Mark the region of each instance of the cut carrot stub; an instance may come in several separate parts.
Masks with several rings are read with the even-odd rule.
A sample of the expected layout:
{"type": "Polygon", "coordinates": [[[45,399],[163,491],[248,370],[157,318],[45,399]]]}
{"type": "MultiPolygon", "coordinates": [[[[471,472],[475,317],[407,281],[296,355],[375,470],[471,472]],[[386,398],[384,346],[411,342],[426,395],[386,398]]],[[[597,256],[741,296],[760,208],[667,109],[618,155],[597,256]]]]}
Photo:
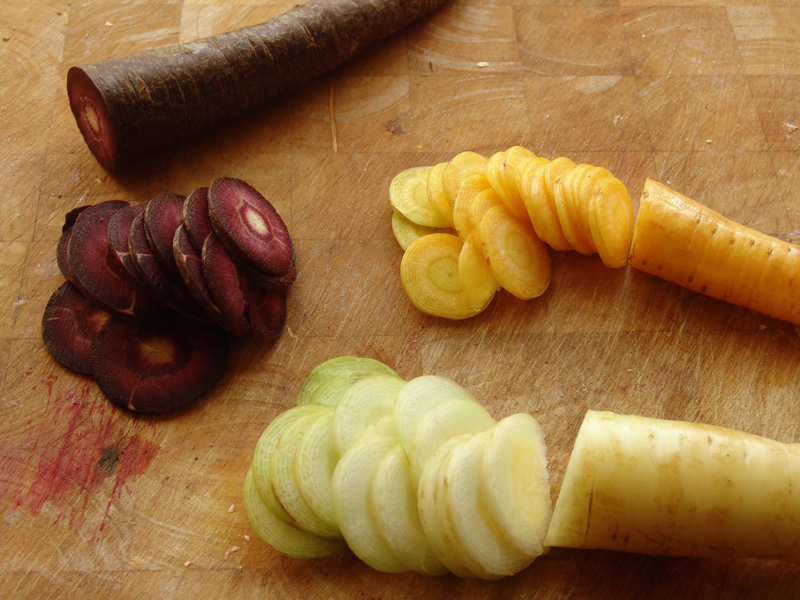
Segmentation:
{"type": "Polygon", "coordinates": [[[480,242],[476,242],[476,235],[474,233],[469,235],[463,244],[459,257],[458,268],[462,284],[471,305],[475,311],[483,311],[489,304],[497,291],[501,287],[492,273],[489,267],[480,242]]]}
{"type": "Polygon", "coordinates": [[[421,238],[411,244],[404,254],[401,264],[401,281],[407,295],[416,308],[427,314],[456,320],[468,318],[479,313],[472,307],[459,275],[458,264],[462,243],[458,236],[447,234],[432,234],[421,238]]]}
{"type": "Polygon", "coordinates": [[[551,277],[551,266],[550,259],[546,246],[536,235],[530,224],[517,220],[504,205],[494,207],[488,211],[481,222],[480,231],[484,253],[489,263],[490,270],[502,287],[520,299],[530,299],[542,295],[549,285],[551,277]]]}
{"type": "Polygon", "coordinates": [[[390,183],[389,194],[391,206],[409,220],[419,225],[436,228],[449,226],[449,222],[439,214],[439,211],[432,206],[428,197],[428,177],[433,168],[428,166],[422,166],[406,169],[397,174],[390,183]]]}
{"type": "Polygon", "coordinates": [[[627,190],[623,183],[615,177],[611,176],[600,179],[596,182],[589,196],[588,215],[591,235],[598,252],[604,265],[611,268],[620,268],[627,264],[633,233],[634,216],[632,204],[627,190]]]}
{"type": "Polygon", "coordinates": [[[633,267],[703,294],[754,310],[772,317],[800,325],[800,303],[796,299],[800,266],[800,247],[741,225],[660,183],[648,179],[645,184],[633,233],[630,261],[633,267]]]}
{"type": "Polygon", "coordinates": [[[450,160],[443,174],[443,189],[448,202],[453,207],[458,192],[458,188],[465,179],[471,175],[480,174],[485,174],[488,161],[484,156],[474,152],[467,151],[458,154],[450,160]]]}
{"type": "Polygon", "coordinates": [[[514,146],[503,152],[499,152],[490,157],[486,169],[486,174],[492,186],[515,217],[519,219],[527,219],[527,210],[516,182],[516,170],[525,159],[537,158],[532,152],[520,146],[514,146]]]}
{"type": "Polygon", "coordinates": [[[430,204],[447,223],[449,227],[453,227],[453,209],[452,200],[448,200],[444,190],[443,175],[449,164],[448,162],[439,163],[432,167],[428,176],[427,187],[428,200],[430,204]]]}
{"type": "Polygon", "coordinates": [[[460,184],[455,198],[453,210],[453,218],[455,228],[462,240],[465,240],[472,230],[474,225],[470,218],[471,208],[479,194],[492,189],[487,177],[484,174],[481,173],[468,176],[460,184]]]}

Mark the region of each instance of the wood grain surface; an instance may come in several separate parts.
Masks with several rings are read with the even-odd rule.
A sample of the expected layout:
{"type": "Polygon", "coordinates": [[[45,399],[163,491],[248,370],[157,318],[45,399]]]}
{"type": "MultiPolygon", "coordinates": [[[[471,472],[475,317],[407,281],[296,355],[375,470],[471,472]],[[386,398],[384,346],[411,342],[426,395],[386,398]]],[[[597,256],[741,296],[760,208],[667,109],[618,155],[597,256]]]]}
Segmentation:
{"type": "Polygon", "coordinates": [[[377,573],[346,552],[329,559],[306,563],[278,555],[253,534],[242,507],[241,490],[256,441],[267,423],[290,405],[304,375],[322,360],[348,353],[383,360],[407,379],[424,374],[446,375],[470,389],[495,417],[526,411],[539,419],[547,438],[554,500],[584,411],[590,408],[717,424],[789,442],[800,440],[800,337],[794,326],[700,296],[629,268],[606,270],[597,257],[552,251],[553,281],[544,297],[524,303],[502,292],[479,317],[456,323],[427,317],[410,306],[398,281],[401,252],[392,236],[387,188],[392,176],[405,167],[440,162],[465,149],[490,154],[520,144],[549,159],[562,156],[607,167],[626,183],[636,206],[644,180],[650,176],[754,228],[788,240],[800,226],[800,9],[796,0],[451,0],[428,18],[379,44],[354,61],[262,111],[198,139],[148,157],[123,174],[111,176],[90,155],[69,112],[64,79],[69,67],[253,24],[293,7],[289,0],[96,0],[85,2],[3,0],[0,24],[0,342],[0,598],[140,598],[473,599],[800,598],[800,567],[772,561],[671,559],[610,552],[555,549],[513,578],[494,582],[377,573]],[[186,194],[220,176],[240,176],[262,191],[283,215],[296,243],[299,277],[290,295],[288,325],[274,345],[237,342],[228,372],[212,392],[181,412],[159,416],[137,416],[111,407],[90,380],[58,367],[43,347],[39,327],[46,300],[62,282],[54,252],[66,211],[113,198],[144,202],[165,191],[186,194]]]}

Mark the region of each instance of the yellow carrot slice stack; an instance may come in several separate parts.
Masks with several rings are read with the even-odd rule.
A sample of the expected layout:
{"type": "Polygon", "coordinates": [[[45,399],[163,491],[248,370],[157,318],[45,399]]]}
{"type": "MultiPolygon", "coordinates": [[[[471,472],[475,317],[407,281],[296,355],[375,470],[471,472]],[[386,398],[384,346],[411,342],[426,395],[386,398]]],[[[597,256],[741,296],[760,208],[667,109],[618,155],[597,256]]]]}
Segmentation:
{"type": "Polygon", "coordinates": [[[658,182],[648,179],[645,184],[634,229],[630,260],[633,267],[706,295],[757,311],[772,317],[800,325],[800,302],[796,301],[800,260],[800,247],[746,227],[731,220],[658,182]]]}

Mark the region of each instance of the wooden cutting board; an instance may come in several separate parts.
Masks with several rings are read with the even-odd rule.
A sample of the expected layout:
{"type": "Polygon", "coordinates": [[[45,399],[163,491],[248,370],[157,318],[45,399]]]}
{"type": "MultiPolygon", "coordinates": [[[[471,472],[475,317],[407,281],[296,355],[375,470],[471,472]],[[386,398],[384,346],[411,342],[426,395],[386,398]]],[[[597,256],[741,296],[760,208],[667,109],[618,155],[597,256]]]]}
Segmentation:
{"type": "Polygon", "coordinates": [[[794,0],[590,0],[451,0],[436,13],[264,111],[208,135],[145,159],[125,174],[112,176],[97,165],[79,135],[67,105],[64,81],[67,68],[259,22],[294,6],[292,1],[99,0],[88,3],[5,0],[0,28],[0,184],[0,265],[2,395],[0,399],[0,598],[307,598],[311,599],[476,598],[800,598],[800,568],[771,561],[670,559],[609,552],[554,549],[515,577],[495,582],[380,574],[347,553],[313,563],[281,557],[253,535],[242,506],[241,489],[256,441],[267,423],[290,405],[304,375],[322,360],[347,353],[380,359],[408,379],[424,374],[446,375],[468,388],[497,417],[524,411],[539,419],[547,438],[554,500],[584,411],[590,408],[717,424],[785,441],[800,440],[800,337],[793,326],[689,292],[629,268],[607,270],[597,257],[552,251],[553,281],[545,296],[525,303],[501,292],[483,314],[458,324],[421,315],[407,301],[397,276],[401,252],[391,234],[387,185],[405,167],[441,162],[466,149],[489,155],[518,144],[550,159],[560,156],[604,166],[625,182],[636,206],[645,177],[657,179],[740,222],[786,240],[800,227],[800,8],[794,0]],[[54,252],[66,211],[116,197],[143,203],[163,191],[188,193],[220,176],[241,177],[263,192],[285,218],[296,244],[299,278],[290,295],[288,326],[275,344],[237,343],[227,373],[212,392],[184,411],[160,416],[137,416],[113,408],[90,381],[58,366],[45,351],[38,329],[49,294],[62,283],[54,252]]]}

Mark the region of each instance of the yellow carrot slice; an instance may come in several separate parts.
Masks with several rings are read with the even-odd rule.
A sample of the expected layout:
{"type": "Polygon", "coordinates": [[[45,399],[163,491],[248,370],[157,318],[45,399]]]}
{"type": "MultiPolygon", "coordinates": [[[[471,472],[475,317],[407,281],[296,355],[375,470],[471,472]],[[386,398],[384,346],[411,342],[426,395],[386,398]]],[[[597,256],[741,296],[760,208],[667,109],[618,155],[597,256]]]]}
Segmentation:
{"type": "Polygon", "coordinates": [[[549,160],[539,157],[524,160],[516,170],[516,181],[529,218],[538,237],[554,249],[560,251],[570,251],[572,247],[564,236],[563,232],[554,203],[548,199],[547,188],[545,182],[545,168],[550,164],[549,160]]]}
{"type": "Polygon", "coordinates": [[[408,297],[417,309],[429,315],[456,320],[464,319],[478,314],[472,306],[459,276],[458,264],[462,243],[458,236],[440,233],[422,237],[413,242],[406,251],[401,262],[401,282],[408,297]]]}
{"type": "Polygon", "coordinates": [[[487,211],[495,206],[503,204],[503,202],[498,194],[493,188],[482,190],[475,198],[469,208],[469,213],[470,231],[478,238],[480,225],[487,211]]]}
{"type": "Polygon", "coordinates": [[[544,244],[536,235],[531,225],[515,219],[506,206],[502,205],[493,208],[486,213],[480,227],[480,233],[483,244],[484,253],[487,258],[492,273],[503,288],[520,299],[528,299],[537,297],[544,293],[549,285],[551,276],[551,267],[549,254],[544,244]]]}
{"type": "Polygon", "coordinates": [[[396,210],[393,210],[391,223],[394,236],[402,250],[406,250],[411,243],[417,238],[434,233],[455,233],[451,228],[436,228],[419,225],[409,220],[396,210]]]}
{"type": "Polygon", "coordinates": [[[588,224],[584,226],[583,214],[579,210],[579,191],[581,179],[592,169],[592,165],[581,164],[559,178],[555,181],[555,203],[563,233],[574,250],[582,254],[593,254],[594,250],[591,245],[588,233],[588,224]]]}
{"type": "Polygon", "coordinates": [[[609,176],[596,181],[589,195],[588,213],[591,235],[602,261],[605,266],[612,268],[619,268],[626,265],[633,235],[634,225],[633,206],[627,190],[623,183],[615,177],[609,176]]]}
{"type": "Polygon", "coordinates": [[[428,166],[421,166],[403,170],[392,179],[389,189],[390,205],[409,220],[422,226],[438,228],[449,226],[449,222],[440,215],[438,211],[432,206],[428,196],[428,177],[433,168],[428,166]]]}
{"type": "Polygon", "coordinates": [[[797,275],[800,271],[800,247],[751,229],[733,221],[660,183],[648,179],[645,184],[634,230],[630,260],[633,267],[706,295],[757,311],[772,317],[800,325],[800,302],[796,301],[798,281],[797,275]]]}
{"type": "Polygon", "coordinates": [[[430,204],[447,223],[450,228],[454,226],[452,213],[453,209],[452,201],[449,201],[444,191],[443,175],[449,163],[443,162],[435,165],[431,170],[428,176],[427,187],[427,193],[430,204]]]}
{"type": "Polygon", "coordinates": [[[486,167],[488,160],[483,156],[475,152],[467,151],[458,154],[450,160],[443,176],[443,189],[448,203],[453,207],[458,188],[462,181],[471,175],[478,174],[485,174],[486,167]]]}
{"type": "Polygon", "coordinates": [[[532,152],[520,146],[513,146],[505,151],[494,154],[487,163],[486,174],[492,186],[515,217],[524,220],[527,216],[527,211],[516,182],[516,170],[522,161],[536,157],[532,152]]]}
{"type": "Polygon", "coordinates": [[[475,231],[466,238],[459,255],[458,268],[463,287],[470,303],[474,310],[481,312],[488,306],[500,286],[490,269],[483,251],[482,244],[476,241],[477,237],[475,231]]]}
{"type": "Polygon", "coordinates": [[[479,194],[487,190],[491,190],[491,186],[486,176],[482,173],[476,173],[465,178],[459,186],[454,200],[453,215],[454,226],[459,236],[464,241],[472,230],[473,226],[470,216],[471,208],[479,194]]]}

